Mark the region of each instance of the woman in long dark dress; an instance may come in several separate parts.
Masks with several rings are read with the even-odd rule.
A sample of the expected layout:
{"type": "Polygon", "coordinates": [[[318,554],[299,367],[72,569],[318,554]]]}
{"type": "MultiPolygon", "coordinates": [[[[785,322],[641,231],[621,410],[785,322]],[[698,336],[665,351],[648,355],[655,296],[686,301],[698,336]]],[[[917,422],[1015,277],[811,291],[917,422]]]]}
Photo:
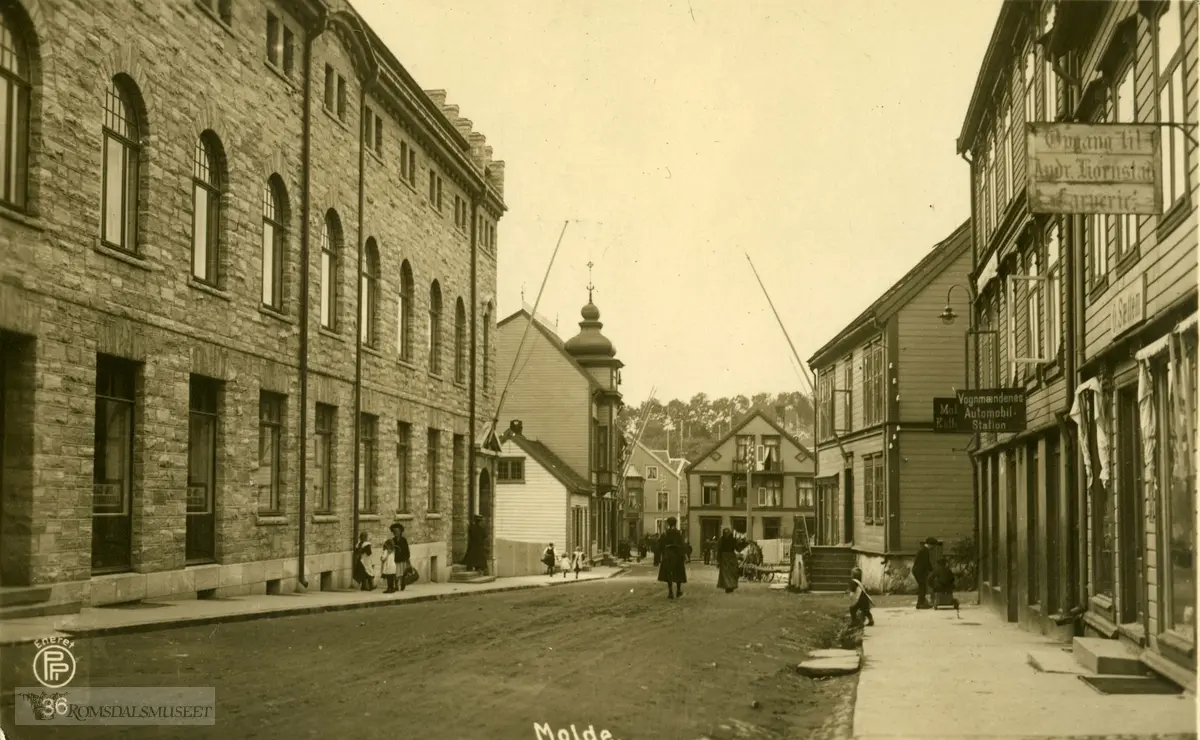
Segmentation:
{"type": "Polygon", "coordinates": [[[685,562],[685,544],[681,533],[677,528],[677,521],[673,516],[666,520],[666,530],[658,540],[656,550],[656,557],[660,562],[658,581],[667,583],[668,589],[668,598],[673,599],[682,596],[682,585],[687,582],[685,562]]]}
{"type": "Polygon", "coordinates": [[[732,593],[738,586],[739,570],[738,566],[737,553],[746,547],[746,543],[737,539],[729,528],[725,528],[716,544],[716,552],[719,574],[717,587],[724,589],[726,593],[732,593]]]}

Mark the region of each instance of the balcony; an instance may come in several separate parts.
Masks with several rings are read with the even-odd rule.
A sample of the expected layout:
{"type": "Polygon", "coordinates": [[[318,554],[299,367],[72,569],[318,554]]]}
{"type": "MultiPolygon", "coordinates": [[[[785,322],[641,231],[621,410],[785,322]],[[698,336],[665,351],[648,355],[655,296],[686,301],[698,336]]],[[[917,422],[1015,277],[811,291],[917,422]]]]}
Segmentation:
{"type": "Polygon", "coordinates": [[[749,467],[749,472],[756,474],[782,474],[784,471],[782,461],[769,459],[762,462],[750,463],[739,460],[733,461],[733,473],[745,475],[749,467]]]}
{"type": "Polygon", "coordinates": [[[618,490],[617,479],[617,473],[607,470],[593,471],[593,480],[597,489],[597,493],[602,494],[610,493],[618,490]]]}

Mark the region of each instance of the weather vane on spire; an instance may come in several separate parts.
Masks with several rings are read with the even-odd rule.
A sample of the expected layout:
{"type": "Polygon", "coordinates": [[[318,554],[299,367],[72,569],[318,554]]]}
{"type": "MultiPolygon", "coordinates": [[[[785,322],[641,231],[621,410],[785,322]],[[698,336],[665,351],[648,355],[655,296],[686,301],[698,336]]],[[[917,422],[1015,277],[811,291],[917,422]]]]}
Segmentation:
{"type": "Polygon", "coordinates": [[[589,281],[587,287],[589,294],[589,303],[592,303],[592,296],[594,288],[592,281],[592,274],[593,262],[589,261],[587,265],[589,272],[589,281]]]}

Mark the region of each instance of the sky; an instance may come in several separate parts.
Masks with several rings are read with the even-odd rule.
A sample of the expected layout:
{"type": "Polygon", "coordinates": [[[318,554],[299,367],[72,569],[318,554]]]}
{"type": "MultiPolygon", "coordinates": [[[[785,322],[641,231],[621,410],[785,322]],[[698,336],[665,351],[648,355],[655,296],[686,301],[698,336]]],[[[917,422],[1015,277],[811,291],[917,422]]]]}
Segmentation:
{"type": "Polygon", "coordinates": [[[954,147],[1001,3],[997,0],[887,0],[830,3],[813,1],[507,0],[498,3],[458,0],[355,0],[354,6],[425,90],[443,89],[505,164],[506,213],[498,225],[499,263],[496,298],[500,319],[534,302],[565,340],[577,333],[590,277],[606,334],[624,363],[622,390],[627,404],[638,405],[654,390],[659,401],[809,389],[747,261],[750,255],[804,363],[969,216],[969,168],[954,147]],[[561,249],[549,264],[561,233],[561,249]]]}

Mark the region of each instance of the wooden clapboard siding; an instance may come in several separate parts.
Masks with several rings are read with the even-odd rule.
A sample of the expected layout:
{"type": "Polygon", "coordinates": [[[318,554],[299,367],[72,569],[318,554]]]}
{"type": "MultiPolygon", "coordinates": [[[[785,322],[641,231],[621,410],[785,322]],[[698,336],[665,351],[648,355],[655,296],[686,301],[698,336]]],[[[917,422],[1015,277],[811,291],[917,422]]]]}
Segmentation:
{"type": "Polygon", "coordinates": [[[1026,410],[1027,428],[1036,428],[1054,422],[1056,413],[1067,411],[1066,379],[1060,375],[1052,380],[1039,382],[1026,393],[1026,410]]]}
{"type": "Polygon", "coordinates": [[[945,435],[922,431],[900,431],[896,450],[899,457],[901,510],[900,523],[901,541],[896,550],[914,551],[920,541],[931,536],[936,537],[949,546],[959,539],[973,535],[974,520],[971,463],[965,448],[966,438],[960,435],[945,435]]]}
{"type": "MultiPolygon", "coordinates": [[[[885,551],[885,525],[882,521],[878,524],[865,524],[865,468],[863,456],[883,452],[885,447],[882,432],[845,443],[846,451],[853,455],[853,477],[854,481],[853,502],[854,520],[853,524],[854,544],[859,549],[881,553],[885,551]]],[[[887,478],[885,473],[884,480],[885,489],[881,498],[886,509],[887,494],[886,490],[887,478]]],[[[843,474],[839,480],[839,488],[844,496],[845,479],[843,474]]],[[[838,470],[842,471],[845,466],[839,455],[838,470]]]]}
{"type": "MultiPolygon", "coordinates": [[[[962,252],[950,265],[911,299],[898,313],[899,361],[898,371],[899,423],[932,422],[932,398],[942,396],[953,396],[955,389],[963,389],[966,376],[966,348],[964,337],[969,326],[970,304],[966,288],[972,260],[969,249],[958,247],[962,252]],[[960,317],[954,324],[947,326],[938,318],[946,303],[948,290],[952,306],[960,317]],[[955,291],[951,288],[955,285],[963,286],[955,291]]],[[[963,233],[963,242],[967,241],[968,235],[963,233]]]]}
{"type": "MultiPolygon", "coordinates": [[[[545,442],[566,464],[579,471],[590,471],[589,441],[590,423],[588,411],[591,407],[589,379],[537,328],[533,327],[529,331],[500,412],[500,425],[505,427],[510,419],[520,419],[524,425],[523,436],[545,442]]],[[[526,319],[520,317],[501,323],[496,332],[497,376],[501,385],[507,380],[526,326],[526,319]]]]}
{"type": "MultiPolygon", "coordinates": [[[[1108,287],[1100,294],[1087,300],[1085,327],[1085,357],[1089,359],[1106,351],[1116,337],[1111,337],[1110,318],[1113,298],[1145,275],[1146,314],[1148,318],[1168,308],[1178,300],[1195,290],[1197,282],[1197,220],[1193,209],[1183,221],[1160,241],[1156,232],[1160,217],[1140,218],[1142,243],[1138,260],[1122,274],[1115,264],[1110,267],[1108,287]]],[[[1137,117],[1139,121],[1157,121],[1157,68],[1153,50],[1153,25],[1143,16],[1138,16],[1135,88],[1137,117]]],[[[1183,40],[1188,56],[1185,60],[1186,120],[1195,122],[1198,110],[1195,48],[1197,44],[1197,7],[1190,3],[1185,6],[1183,40]]],[[[1097,37],[1098,41],[1085,61],[1085,73],[1090,75],[1104,49],[1102,43],[1121,20],[1136,12],[1136,3],[1123,2],[1110,5],[1097,37]]],[[[1195,184],[1200,152],[1189,143],[1189,182],[1195,184]]],[[[1169,130],[1163,129],[1162,136],[1170,136],[1169,130]]]]}
{"type": "Polygon", "coordinates": [[[525,481],[521,483],[497,482],[495,486],[495,537],[509,541],[546,544],[553,542],[560,551],[567,539],[567,523],[565,515],[568,493],[564,485],[554,476],[513,442],[509,441],[502,446],[501,458],[524,458],[525,481]]]}

